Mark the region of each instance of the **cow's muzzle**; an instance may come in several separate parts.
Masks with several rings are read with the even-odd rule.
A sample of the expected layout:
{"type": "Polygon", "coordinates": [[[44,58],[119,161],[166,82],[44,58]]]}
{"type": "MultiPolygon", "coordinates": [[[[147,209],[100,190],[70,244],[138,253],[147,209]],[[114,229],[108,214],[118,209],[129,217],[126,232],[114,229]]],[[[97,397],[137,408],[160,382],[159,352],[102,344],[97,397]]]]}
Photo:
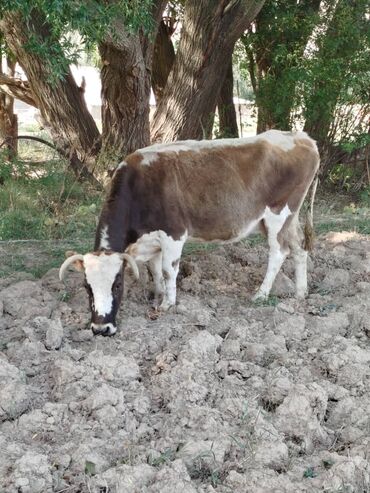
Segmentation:
{"type": "Polygon", "coordinates": [[[94,335],[111,336],[115,334],[117,330],[117,329],[112,323],[108,323],[102,324],[91,323],[91,328],[94,335]]]}

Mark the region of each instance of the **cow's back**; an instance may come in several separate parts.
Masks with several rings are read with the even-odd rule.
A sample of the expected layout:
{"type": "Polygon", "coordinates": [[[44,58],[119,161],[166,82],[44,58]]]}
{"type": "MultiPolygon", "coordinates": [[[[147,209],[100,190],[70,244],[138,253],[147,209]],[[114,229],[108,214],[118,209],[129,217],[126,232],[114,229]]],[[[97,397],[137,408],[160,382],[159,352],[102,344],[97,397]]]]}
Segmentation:
{"type": "Polygon", "coordinates": [[[190,235],[208,240],[215,239],[228,240],[238,236],[241,230],[248,228],[248,224],[261,217],[267,205],[272,209],[280,209],[287,204],[292,212],[299,208],[318,166],[318,153],[312,140],[300,138],[289,151],[264,140],[242,145],[219,145],[189,149],[184,146],[174,150],[164,148],[152,153],[149,162],[145,153],[135,153],[127,158],[128,164],[136,167],[140,175],[140,201],[145,197],[150,201],[150,207],[159,224],[163,220],[163,227],[176,222],[180,228],[185,227],[190,235]]]}

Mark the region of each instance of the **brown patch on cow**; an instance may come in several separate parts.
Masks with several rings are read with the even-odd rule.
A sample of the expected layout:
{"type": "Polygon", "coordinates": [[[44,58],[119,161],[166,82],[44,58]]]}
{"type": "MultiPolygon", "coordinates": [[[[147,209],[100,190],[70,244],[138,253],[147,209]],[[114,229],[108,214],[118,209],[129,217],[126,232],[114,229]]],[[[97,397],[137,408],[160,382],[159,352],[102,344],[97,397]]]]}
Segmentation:
{"type": "Polygon", "coordinates": [[[143,154],[142,154],[138,151],[134,153],[129,155],[125,160],[127,164],[127,165],[136,167],[140,166],[144,158],[143,154]]]}
{"type": "Polygon", "coordinates": [[[170,279],[170,275],[168,271],[164,270],[162,271],[164,280],[168,280],[170,279]]]}
{"type": "Polygon", "coordinates": [[[179,265],[180,259],[176,259],[178,260],[174,260],[172,263],[172,267],[175,268],[179,265]]]}

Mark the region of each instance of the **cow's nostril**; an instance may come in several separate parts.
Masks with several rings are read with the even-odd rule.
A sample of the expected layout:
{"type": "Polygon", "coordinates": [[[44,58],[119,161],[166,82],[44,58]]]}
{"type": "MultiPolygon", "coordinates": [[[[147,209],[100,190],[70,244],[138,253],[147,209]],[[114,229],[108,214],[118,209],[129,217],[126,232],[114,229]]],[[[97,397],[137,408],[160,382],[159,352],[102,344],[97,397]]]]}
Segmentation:
{"type": "Polygon", "coordinates": [[[92,323],[91,326],[92,331],[94,335],[111,336],[115,334],[117,330],[115,326],[111,323],[103,324],[98,324],[92,323]]]}

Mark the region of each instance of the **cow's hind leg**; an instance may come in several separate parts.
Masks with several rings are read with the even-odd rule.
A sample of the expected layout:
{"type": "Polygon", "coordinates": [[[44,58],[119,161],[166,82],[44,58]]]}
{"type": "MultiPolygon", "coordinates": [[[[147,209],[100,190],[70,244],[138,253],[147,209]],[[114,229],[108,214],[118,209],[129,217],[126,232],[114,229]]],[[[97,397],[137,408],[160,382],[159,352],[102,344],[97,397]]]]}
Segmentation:
{"type": "Polygon", "coordinates": [[[165,288],[163,300],[159,308],[164,311],[168,310],[170,307],[175,305],[176,301],[176,279],[178,274],[181,255],[183,246],[186,240],[186,233],[179,240],[175,240],[170,236],[163,233],[161,240],[162,256],[162,270],[165,288]]]}
{"type": "Polygon", "coordinates": [[[298,214],[293,217],[285,236],[286,239],[292,252],[295,266],[295,274],[296,296],[298,298],[304,298],[307,294],[307,251],[302,247],[303,241],[303,234],[299,223],[298,214]]]}
{"type": "Polygon", "coordinates": [[[283,263],[289,252],[289,248],[285,242],[279,242],[278,235],[291,213],[288,206],[285,206],[279,214],[274,214],[268,206],[266,209],[263,220],[267,231],[267,236],[269,248],[269,254],[267,271],[262,284],[257,292],[253,297],[253,300],[267,299],[274,281],[283,263]]]}

